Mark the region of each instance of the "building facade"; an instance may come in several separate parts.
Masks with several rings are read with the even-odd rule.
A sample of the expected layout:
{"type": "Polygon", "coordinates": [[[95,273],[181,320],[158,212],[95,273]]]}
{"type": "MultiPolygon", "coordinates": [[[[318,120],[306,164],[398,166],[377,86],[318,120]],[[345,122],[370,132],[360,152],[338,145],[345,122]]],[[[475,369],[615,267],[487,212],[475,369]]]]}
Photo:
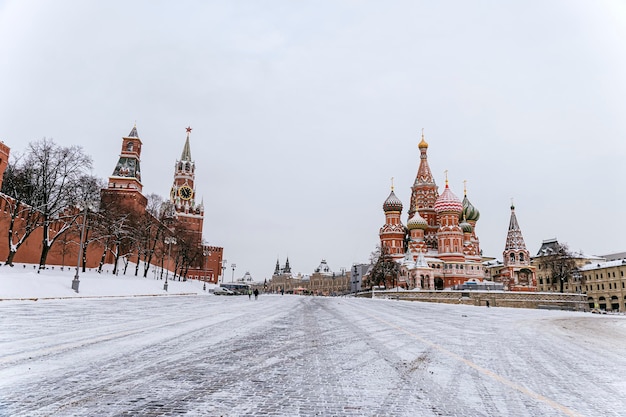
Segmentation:
{"type": "Polygon", "coordinates": [[[347,294],[352,292],[351,274],[343,269],[339,272],[333,272],[329,266],[326,260],[322,260],[319,265],[311,275],[292,274],[287,262],[283,268],[277,263],[274,273],[271,279],[267,284],[266,291],[274,293],[302,294],[330,296],[347,294]]]}
{"type": "Polygon", "coordinates": [[[614,312],[626,312],[626,259],[608,261],[591,263],[581,267],[580,272],[584,281],[584,291],[587,295],[587,300],[590,308],[614,312]]]}

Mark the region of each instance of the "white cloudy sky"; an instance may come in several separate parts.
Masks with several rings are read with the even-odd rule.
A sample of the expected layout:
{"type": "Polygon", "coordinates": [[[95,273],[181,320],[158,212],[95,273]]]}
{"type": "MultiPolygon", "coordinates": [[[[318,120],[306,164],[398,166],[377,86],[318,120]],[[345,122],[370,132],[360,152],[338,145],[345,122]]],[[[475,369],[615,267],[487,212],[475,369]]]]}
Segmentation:
{"type": "Polygon", "coordinates": [[[277,258],[289,257],[293,270],[309,274],[324,257],[334,271],[368,259],[385,219],[381,207],[395,178],[396,193],[406,207],[419,162],[418,144],[422,127],[429,145],[429,163],[439,185],[444,185],[444,170],[448,169],[451,188],[460,198],[467,179],[469,198],[482,213],[477,229],[485,255],[501,257],[513,198],[528,249],[535,254],[543,239],[556,237],[575,250],[601,254],[626,250],[623,212],[626,201],[624,186],[626,90],[626,7],[622,1],[314,1],[0,1],[0,138],[19,153],[29,141],[50,137],[63,144],[81,144],[94,159],[94,174],[106,179],[112,172],[124,137],[136,122],[143,143],[142,168],[145,193],[169,194],[175,161],[183,149],[186,125],[192,125],[192,155],[197,164],[197,192],[207,205],[204,236],[212,244],[223,246],[228,263],[237,263],[236,277],[248,270],[256,280],[270,276],[277,258]]]}

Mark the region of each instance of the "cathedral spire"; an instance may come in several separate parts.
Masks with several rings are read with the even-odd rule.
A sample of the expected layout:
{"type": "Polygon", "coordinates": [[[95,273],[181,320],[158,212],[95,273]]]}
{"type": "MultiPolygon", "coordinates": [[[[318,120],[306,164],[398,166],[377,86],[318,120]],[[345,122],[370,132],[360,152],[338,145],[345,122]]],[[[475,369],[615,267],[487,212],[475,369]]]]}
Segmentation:
{"type": "Polygon", "coordinates": [[[438,196],[437,187],[428,163],[427,154],[429,144],[425,141],[424,130],[422,128],[421,140],[418,145],[420,153],[420,161],[418,171],[412,188],[412,192],[408,214],[409,220],[417,210],[426,207],[431,207],[438,196]]]}
{"type": "Polygon", "coordinates": [[[513,204],[511,206],[511,213],[510,220],[506,242],[505,248],[505,252],[510,250],[521,251],[527,251],[520,227],[517,220],[515,212],[515,208],[513,204]]]}

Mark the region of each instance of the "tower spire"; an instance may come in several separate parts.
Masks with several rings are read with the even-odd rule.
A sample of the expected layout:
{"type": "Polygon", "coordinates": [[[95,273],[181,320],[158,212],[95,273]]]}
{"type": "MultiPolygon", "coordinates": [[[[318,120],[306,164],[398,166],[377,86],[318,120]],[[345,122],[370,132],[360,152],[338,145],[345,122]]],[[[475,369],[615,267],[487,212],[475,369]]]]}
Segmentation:
{"type": "Polygon", "coordinates": [[[510,250],[523,251],[527,250],[522,234],[521,229],[518,223],[515,212],[515,208],[513,204],[511,206],[511,213],[509,226],[507,236],[505,248],[505,252],[510,250]]]}
{"type": "Polygon", "coordinates": [[[192,128],[188,126],[186,129],[187,134],[186,139],[186,140],[181,156],[181,161],[191,161],[190,140],[189,142],[190,135],[192,128]]]}

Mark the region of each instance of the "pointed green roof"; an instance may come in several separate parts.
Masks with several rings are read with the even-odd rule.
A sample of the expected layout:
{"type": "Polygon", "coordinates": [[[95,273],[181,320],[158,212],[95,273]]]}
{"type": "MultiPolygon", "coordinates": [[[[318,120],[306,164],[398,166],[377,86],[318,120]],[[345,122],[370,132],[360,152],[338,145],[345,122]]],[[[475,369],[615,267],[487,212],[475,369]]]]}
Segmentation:
{"type": "Polygon", "coordinates": [[[187,127],[186,129],[187,133],[186,141],[181,155],[181,161],[192,161],[191,156],[190,146],[189,139],[190,133],[192,129],[191,127],[187,127]]]}

